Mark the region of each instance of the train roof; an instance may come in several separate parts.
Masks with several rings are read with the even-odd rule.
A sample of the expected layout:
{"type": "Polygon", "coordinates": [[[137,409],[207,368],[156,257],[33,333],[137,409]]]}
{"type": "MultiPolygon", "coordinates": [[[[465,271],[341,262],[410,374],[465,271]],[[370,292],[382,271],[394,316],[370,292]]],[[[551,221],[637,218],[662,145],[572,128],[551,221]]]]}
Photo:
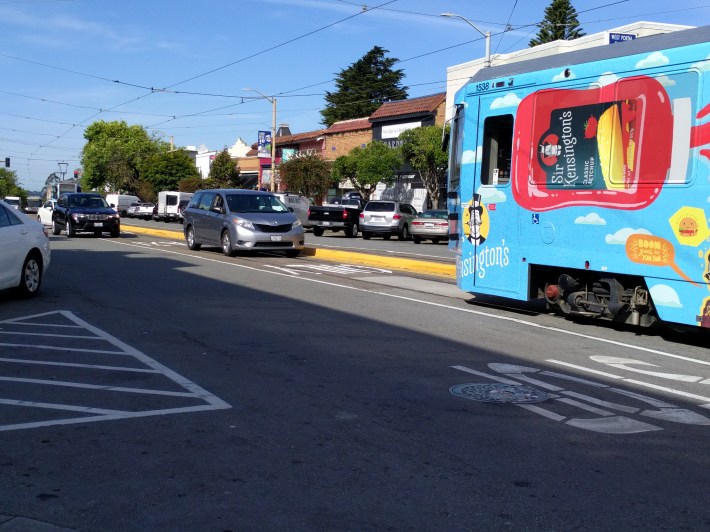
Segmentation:
{"type": "Polygon", "coordinates": [[[621,42],[610,45],[598,46],[526,60],[518,61],[480,69],[471,77],[470,82],[478,82],[498,78],[503,78],[530,72],[569,66],[614,58],[646,53],[689,45],[710,42],[710,26],[701,27],[642,37],[629,41],[621,42]]]}

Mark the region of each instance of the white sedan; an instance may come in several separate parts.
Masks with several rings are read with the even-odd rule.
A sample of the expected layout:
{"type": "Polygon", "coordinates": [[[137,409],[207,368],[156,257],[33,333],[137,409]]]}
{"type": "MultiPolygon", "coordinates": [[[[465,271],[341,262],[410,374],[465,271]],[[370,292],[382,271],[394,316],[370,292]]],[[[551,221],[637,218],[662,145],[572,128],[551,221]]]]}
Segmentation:
{"type": "Polygon", "coordinates": [[[41,223],[46,226],[52,226],[52,213],[56,204],[56,199],[50,199],[43,204],[38,210],[37,216],[37,220],[41,223]]]}
{"type": "Polygon", "coordinates": [[[48,232],[41,224],[19,212],[3,201],[0,201],[0,263],[0,289],[16,288],[23,297],[31,297],[37,294],[41,285],[43,275],[49,265],[51,255],[48,232]]]}

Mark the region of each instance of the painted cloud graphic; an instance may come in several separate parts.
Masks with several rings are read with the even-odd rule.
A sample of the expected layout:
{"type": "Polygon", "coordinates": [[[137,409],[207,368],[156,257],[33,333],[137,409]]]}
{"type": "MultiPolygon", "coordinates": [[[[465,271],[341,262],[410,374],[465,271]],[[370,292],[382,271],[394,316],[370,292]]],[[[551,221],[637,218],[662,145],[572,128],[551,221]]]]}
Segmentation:
{"type": "Polygon", "coordinates": [[[607,234],[605,238],[605,243],[610,244],[624,245],[626,241],[630,235],[635,234],[652,235],[648,230],[641,228],[637,229],[627,228],[623,228],[612,234],[607,234]]]}
{"type": "Polygon", "coordinates": [[[481,195],[482,202],[485,204],[498,203],[502,203],[506,202],[507,198],[505,194],[501,191],[497,189],[488,187],[480,187],[477,191],[478,194],[481,195]]]}
{"type": "Polygon", "coordinates": [[[669,64],[669,59],[662,53],[657,51],[652,53],[646,58],[641,60],[636,64],[636,68],[646,68],[656,66],[661,66],[669,64]]]}
{"type": "Polygon", "coordinates": [[[595,212],[591,212],[585,216],[581,216],[576,218],[574,224],[590,225],[606,225],[606,220],[602,218],[595,212]]]}
{"type": "Polygon", "coordinates": [[[571,71],[566,77],[564,71],[562,71],[553,77],[552,80],[553,82],[562,81],[568,79],[573,79],[577,77],[571,71]]]}
{"type": "Polygon", "coordinates": [[[677,308],[682,308],[683,306],[676,291],[668,285],[658,284],[650,288],[650,291],[654,304],[658,306],[663,306],[677,308]]]}
{"type": "Polygon", "coordinates": [[[521,101],[521,99],[513,93],[509,93],[504,96],[500,98],[496,98],[492,103],[490,107],[492,109],[497,109],[509,107],[516,107],[521,101]]]}

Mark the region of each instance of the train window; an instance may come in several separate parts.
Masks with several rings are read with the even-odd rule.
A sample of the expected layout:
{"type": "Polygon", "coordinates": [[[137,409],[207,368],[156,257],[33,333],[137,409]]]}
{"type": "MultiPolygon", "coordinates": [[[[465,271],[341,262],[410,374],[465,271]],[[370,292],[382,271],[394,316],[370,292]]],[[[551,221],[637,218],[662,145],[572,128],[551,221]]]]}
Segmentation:
{"type": "Polygon", "coordinates": [[[448,190],[453,191],[458,188],[461,174],[461,168],[463,151],[464,125],[464,106],[459,104],[456,108],[456,113],[452,124],[450,151],[449,156],[450,160],[449,183],[448,190]]]}
{"type": "Polygon", "coordinates": [[[510,179],[511,169],[513,130],[513,115],[507,114],[498,116],[488,116],[484,122],[484,132],[481,175],[481,184],[486,185],[503,185],[508,183],[510,179]]]}

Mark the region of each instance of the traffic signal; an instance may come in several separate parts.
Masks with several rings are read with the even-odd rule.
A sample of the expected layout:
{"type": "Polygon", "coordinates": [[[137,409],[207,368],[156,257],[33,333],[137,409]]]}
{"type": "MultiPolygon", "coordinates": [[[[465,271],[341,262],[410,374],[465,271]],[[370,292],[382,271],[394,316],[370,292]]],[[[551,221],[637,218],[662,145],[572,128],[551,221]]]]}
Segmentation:
{"type": "Polygon", "coordinates": [[[5,160],[5,167],[8,168],[10,167],[10,157],[6,157],[5,160]]]}
{"type": "Polygon", "coordinates": [[[76,169],[74,171],[74,179],[78,179],[79,177],[79,171],[80,170],[76,169]]]}

